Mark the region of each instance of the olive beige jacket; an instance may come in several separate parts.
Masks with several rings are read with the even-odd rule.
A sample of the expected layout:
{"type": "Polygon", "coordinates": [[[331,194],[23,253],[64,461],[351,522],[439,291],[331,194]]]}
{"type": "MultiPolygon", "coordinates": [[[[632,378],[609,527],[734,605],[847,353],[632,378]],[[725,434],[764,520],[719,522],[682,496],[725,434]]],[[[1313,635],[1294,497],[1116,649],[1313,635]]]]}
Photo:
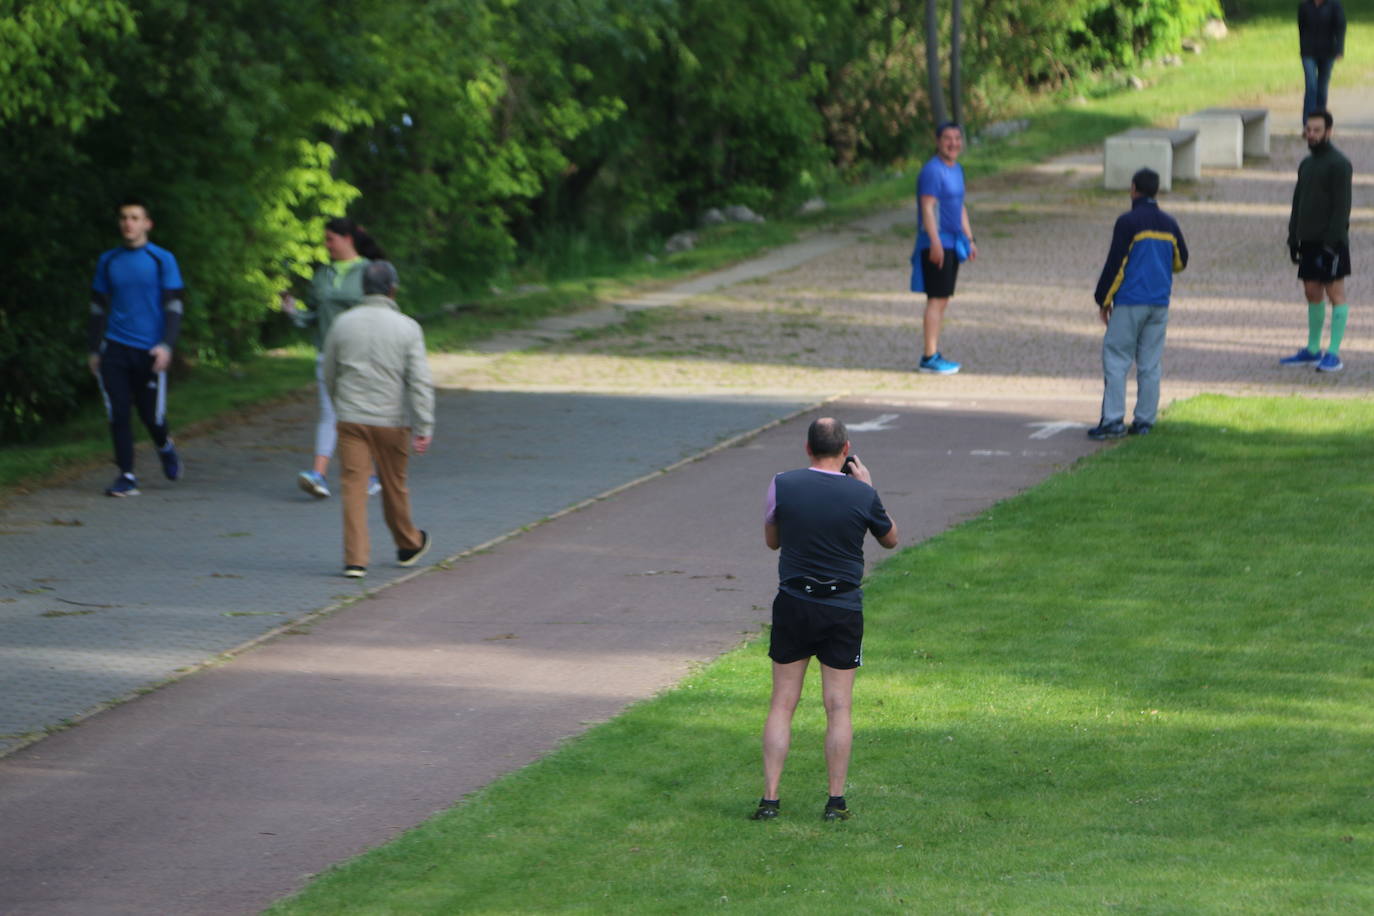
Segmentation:
{"type": "Polygon", "coordinates": [[[338,315],[324,341],[322,369],[325,386],[333,402],[338,421],[383,427],[410,427],[416,436],[432,436],[434,421],[434,394],[422,330],[415,320],[401,313],[393,299],[379,295],[366,295],[352,308],[338,315]]]}

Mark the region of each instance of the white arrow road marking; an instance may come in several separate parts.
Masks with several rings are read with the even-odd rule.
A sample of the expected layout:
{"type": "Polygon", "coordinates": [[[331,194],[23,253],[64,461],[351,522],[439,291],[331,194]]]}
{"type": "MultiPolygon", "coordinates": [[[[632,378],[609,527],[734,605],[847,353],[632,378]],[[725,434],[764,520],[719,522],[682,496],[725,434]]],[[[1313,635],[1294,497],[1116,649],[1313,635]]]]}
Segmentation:
{"type": "Polygon", "coordinates": [[[1071,421],[1043,421],[1026,424],[1031,427],[1041,427],[1030,435],[1030,439],[1048,439],[1061,432],[1072,429],[1088,429],[1088,424],[1071,421]]]}
{"type": "Polygon", "coordinates": [[[862,432],[886,430],[893,428],[890,422],[899,418],[899,414],[887,413],[878,416],[877,418],[857,424],[851,424],[847,425],[847,429],[851,432],[862,432]]]}

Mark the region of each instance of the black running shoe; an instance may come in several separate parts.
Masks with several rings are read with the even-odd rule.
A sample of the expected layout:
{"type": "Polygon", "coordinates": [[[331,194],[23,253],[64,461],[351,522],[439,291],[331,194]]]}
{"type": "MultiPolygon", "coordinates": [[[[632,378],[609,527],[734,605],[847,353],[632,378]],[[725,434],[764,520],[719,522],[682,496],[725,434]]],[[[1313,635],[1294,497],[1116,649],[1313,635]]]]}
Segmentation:
{"type": "Polygon", "coordinates": [[[421,544],[418,548],[411,550],[397,549],[397,560],[399,565],[405,567],[411,566],[423,556],[429,549],[431,545],[431,539],[426,531],[420,530],[421,544]]]}
{"type": "Polygon", "coordinates": [[[823,820],[828,821],[839,821],[851,819],[851,812],[846,808],[840,808],[828,806],[824,809],[823,820]]]}
{"type": "Polygon", "coordinates": [[[772,805],[760,804],[757,809],[750,817],[750,819],[757,820],[767,820],[776,819],[780,814],[780,808],[776,805],[772,805]]]}

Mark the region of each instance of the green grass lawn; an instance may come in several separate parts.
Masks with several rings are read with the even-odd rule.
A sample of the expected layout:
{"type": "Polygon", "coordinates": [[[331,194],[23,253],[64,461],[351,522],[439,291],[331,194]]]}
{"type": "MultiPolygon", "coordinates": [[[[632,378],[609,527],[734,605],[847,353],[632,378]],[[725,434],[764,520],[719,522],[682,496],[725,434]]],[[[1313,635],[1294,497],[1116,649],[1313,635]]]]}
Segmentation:
{"type": "Polygon", "coordinates": [[[743,911],[937,913],[1353,913],[1374,911],[1374,787],[1369,778],[1374,741],[1374,591],[1366,566],[1374,529],[1374,405],[1206,396],[1173,406],[1155,435],[1112,447],[953,531],[890,558],[868,582],[865,665],[857,681],[850,822],[824,824],[823,716],[814,682],[803,700],[783,789],[783,818],[767,824],[746,820],[760,792],[759,734],[766,706],[769,665],[761,639],[727,655],[664,695],[644,702],[380,849],[333,870],[272,914],[599,912],[696,912],[717,907],[743,911]]]}

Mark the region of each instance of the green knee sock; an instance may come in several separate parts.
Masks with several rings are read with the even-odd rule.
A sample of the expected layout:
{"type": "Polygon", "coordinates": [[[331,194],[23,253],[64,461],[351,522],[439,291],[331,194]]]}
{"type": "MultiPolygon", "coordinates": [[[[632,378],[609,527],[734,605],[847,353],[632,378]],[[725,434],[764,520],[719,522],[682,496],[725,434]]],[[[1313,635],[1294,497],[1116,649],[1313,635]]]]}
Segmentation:
{"type": "Polygon", "coordinates": [[[1342,304],[1332,306],[1332,314],[1330,344],[1328,352],[1334,355],[1338,355],[1344,334],[1348,317],[1349,308],[1348,304],[1342,304]]]}
{"type": "Polygon", "coordinates": [[[1312,353],[1321,353],[1321,340],[1325,319],[1325,302],[1317,302],[1308,304],[1309,336],[1307,346],[1307,350],[1312,353]]]}

